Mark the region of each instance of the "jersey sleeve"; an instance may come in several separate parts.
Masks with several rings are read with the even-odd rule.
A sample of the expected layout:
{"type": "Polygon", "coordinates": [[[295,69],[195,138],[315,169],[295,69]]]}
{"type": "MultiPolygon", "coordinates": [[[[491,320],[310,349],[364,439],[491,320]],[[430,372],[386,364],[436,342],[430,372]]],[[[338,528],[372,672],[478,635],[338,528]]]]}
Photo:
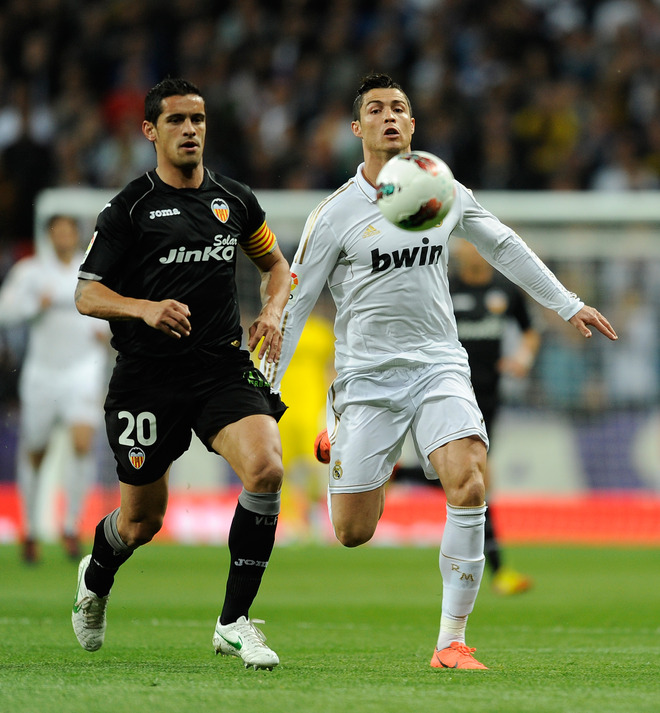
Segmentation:
{"type": "Polygon", "coordinates": [[[320,295],[326,281],[337,261],[340,251],[337,239],[327,220],[323,217],[319,219],[315,210],[308,219],[291,266],[291,290],[288,304],[283,313],[281,324],[283,338],[281,354],[278,361],[270,364],[263,360],[261,366],[266,378],[270,381],[272,390],[276,392],[280,391],[282,380],[297,346],[304,326],[320,295]]]}
{"type": "Polygon", "coordinates": [[[133,228],[129,213],[121,199],[116,197],[104,207],[97,219],[95,230],[88,247],[78,274],[79,279],[95,280],[106,283],[110,282],[113,274],[117,272],[131,247],[133,236],[133,228]]]}
{"type": "Polygon", "coordinates": [[[252,190],[246,186],[245,204],[247,213],[245,230],[239,239],[239,245],[245,254],[252,259],[261,257],[273,251],[277,245],[276,237],[267,224],[265,213],[252,190]]]}
{"type": "Polygon", "coordinates": [[[461,218],[454,229],[454,234],[471,242],[485,259],[515,284],[522,288],[543,306],[556,312],[567,321],[585,305],[575,294],[569,291],[516,233],[478,203],[470,191],[459,183],[457,187],[457,196],[461,202],[461,218]]]}

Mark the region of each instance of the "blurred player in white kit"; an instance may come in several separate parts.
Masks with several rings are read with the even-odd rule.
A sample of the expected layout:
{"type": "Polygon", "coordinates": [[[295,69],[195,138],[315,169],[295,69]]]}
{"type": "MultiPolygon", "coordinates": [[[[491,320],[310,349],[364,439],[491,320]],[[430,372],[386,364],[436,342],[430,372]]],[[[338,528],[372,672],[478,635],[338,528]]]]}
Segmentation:
{"type": "Polygon", "coordinates": [[[74,561],[79,558],[79,520],[85,496],[94,478],[95,462],[93,451],[95,434],[102,421],[102,402],[107,382],[107,365],[109,354],[109,330],[106,321],[88,319],[77,311],[73,297],[79,267],[83,259],[77,222],[69,216],[55,215],[48,222],[48,244],[37,254],[18,261],[9,272],[0,291],[0,326],[6,327],[23,323],[28,325],[28,342],[19,380],[20,415],[17,478],[23,504],[24,525],[22,558],[31,564],[39,560],[37,541],[40,534],[39,512],[40,492],[45,480],[40,472],[54,431],[58,424],[65,426],[70,434],[73,458],[67,464],[61,479],[65,502],[61,531],[66,552],[74,561]]]}

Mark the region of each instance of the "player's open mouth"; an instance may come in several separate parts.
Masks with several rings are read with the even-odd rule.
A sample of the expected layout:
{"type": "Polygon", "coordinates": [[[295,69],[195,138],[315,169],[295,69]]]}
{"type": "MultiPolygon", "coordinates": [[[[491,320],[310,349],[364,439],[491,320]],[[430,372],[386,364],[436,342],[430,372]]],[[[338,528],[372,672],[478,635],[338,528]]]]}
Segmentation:
{"type": "Polygon", "coordinates": [[[183,143],[182,142],[181,147],[185,149],[194,149],[198,148],[198,144],[194,142],[190,141],[187,142],[183,143]]]}
{"type": "Polygon", "coordinates": [[[384,132],[386,136],[397,136],[399,135],[399,131],[397,129],[393,128],[389,128],[384,132]]]}

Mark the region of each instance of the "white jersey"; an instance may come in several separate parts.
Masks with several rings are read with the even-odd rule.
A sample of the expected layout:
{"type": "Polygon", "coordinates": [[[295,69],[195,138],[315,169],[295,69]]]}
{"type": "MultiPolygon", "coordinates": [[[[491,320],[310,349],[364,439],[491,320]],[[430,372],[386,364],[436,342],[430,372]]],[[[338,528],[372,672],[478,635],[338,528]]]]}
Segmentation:
{"type": "Polygon", "coordinates": [[[82,252],[67,265],[58,260],[49,250],[42,255],[22,259],[9,271],[0,291],[0,327],[27,322],[29,326],[28,344],[23,370],[36,370],[54,373],[75,370],[91,362],[105,364],[109,353],[106,338],[110,331],[106,322],[81,315],[75,305],[74,296],[79,266],[83,258],[82,252]],[[43,299],[49,302],[47,308],[42,307],[43,299]]]}
{"type": "Polygon", "coordinates": [[[452,208],[442,224],[432,229],[416,232],[402,230],[389,223],[379,211],[376,201],[376,189],[364,179],[362,163],[354,177],[321,203],[308,217],[292,266],[292,291],[282,319],[283,345],[279,362],[261,365],[274,390],[279,391],[282,378],[292,357],[304,325],[326,282],[336,305],[335,335],[336,369],[340,375],[411,363],[446,364],[448,368],[468,369],[467,355],[459,341],[449,288],[447,270],[449,237],[455,235],[471,242],[485,259],[544,306],[569,320],[584,304],[565,288],[516,233],[482,207],[462,184],[455,182],[456,194],[452,208]]]}

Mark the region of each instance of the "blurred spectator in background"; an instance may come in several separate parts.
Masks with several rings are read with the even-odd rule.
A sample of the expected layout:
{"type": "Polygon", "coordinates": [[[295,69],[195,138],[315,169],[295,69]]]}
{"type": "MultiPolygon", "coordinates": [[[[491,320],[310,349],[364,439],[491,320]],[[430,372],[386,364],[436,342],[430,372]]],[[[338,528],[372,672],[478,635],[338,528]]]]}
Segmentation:
{"type": "Polygon", "coordinates": [[[93,451],[95,433],[102,419],[102,398],[107,380],[106,366],[109,353],[109,331],[107,323],[86,318],[78,313],[73,298],[78,269],[83,257],[80,247],[78,227],[73,219],[63,215],[53,217],[48,224],[49,244],[39,254],[20,260],[10,271],[0,291],[0,325],[5,326],[24,322],[29,325],[28,345],[20,376],[20,445],[17,472],[24,509],[24,534],[22,555],[25,562],[34,564],[38,559],[37,539],[40,533],[40,509],[44,480],[41,469],[56,426],[65,425],[70,436],[73,456],[62,474],[65,505],[62,527],[63,544],[68,555],[75,561],[79,558],[79,519],[85,495],[94,478],[95,461],[93,451]]]}
{"type": "Polygon", "coordinates": [[[4,230],[17,241],[24,241],[29,239],[34,229],[33,205],[39,192],[52,184],[55,174],[52,148],[49,142],[49,127],[39,125],[37,111],[31,106],[27,85],[21,82],[15,86],[14,97],[15,121],[4,135],[5,142],[0,155],[0,163],[3,175],[10,187],[10,198],[6,207],[4,230]]]}

